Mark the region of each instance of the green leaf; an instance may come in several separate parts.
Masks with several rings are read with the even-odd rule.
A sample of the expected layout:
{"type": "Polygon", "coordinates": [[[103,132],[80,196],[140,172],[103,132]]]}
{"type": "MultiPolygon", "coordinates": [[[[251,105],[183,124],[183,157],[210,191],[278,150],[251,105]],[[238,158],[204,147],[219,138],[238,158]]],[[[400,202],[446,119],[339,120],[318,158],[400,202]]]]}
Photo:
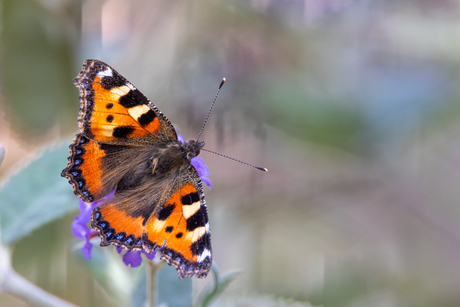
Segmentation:
{"type": "Polygon", "coordinates": [[[264,101],[266,101],[270,115],[270,124],[284,131],[290,135],[307,141],[334,147],[353,152],[359,152],[366,149],[361,146],[369,146],[356,141],[357,136],[362,135],[367,128],[362,110],[352,105],[345,105],[337,104],[331,101],[323,100],[314,98],[293,80],[285,80],[285,82],[273,85],[266,91],[264,91],[264,101]]]}
{"type": "Polygon", "coordinates": [[[174,267],[168,266],[164,266],[163,268],[157,271],[155,283],[156,287],[155,291],[155,306],[164,306],[173,307],[192,306],[192,278],[179,279],[177,271],[174,267]]]}
{"type": "Polygon", "coordinates": [[[131,296],[130,305],[128,305],[132,307],[143,306],[145,303],[147,295],[146,291],[147,279],[146,268],[147,266],[143,264],[142,266],[143,268],[142,274],[139,275],[136,282],[131,296]]]}
{"type": "Polygon", "coordinates": [[[75,114],[78,109],[78,103],[76,103],[77,91],[71,81],[78,70],[74,67],[75,41],[75,22],[71,13],[79,7],[78,1],[71,2],[55,1],[48,2],[23,0],[7,1],[0,1],[0,13],[1,27],[0,44],[1,48],[0,59],[0,65],[2,72],[2,108],[13,130],[23,138],[28,138],[29,143],[41,140],[40,136],[59,123],[64,130],[74,126],[74,122],[67,120],[70,114],[75,114]]]}
{"type": "Polygon", "coordinates": [[[2,230],[2,239],[5,244],[10,244],[20,239],[35,229],[76,209],[78,205],[78,198],[72,193],[72,189],[65,178],[61,178],[60,174],[62,170],[66,165],[67,161],[69,141],[65,141],[44,151],[43,155],[18,172],[0,185],[2,187],[0,191],[0,218],[2,230]]]}
{"type": "MultiPolygon", "coordinates": [[[[275,297],[274,295],[232,295],[219,300],[218,302],[218,306],[223,307],[244,307],[248,306],[269,307],[314,307],[310,302],[304,302],[296,301],[293,299],[287,299],[279,297],[275,297]]],[[[321,307],[320,305],[315,307],[321,307]]]]}
{"type": "MultiPolygon", "coordinates": [[[[156,264],[153,264],[155,277],[155,283],[154,296],[155,306],[166,306],[171,307],[178,306],[192,306],[192,278],[180,279],[178,277],[177,270],[173,267],[165,265],[160,265],[165,262],[161,262],[156,264]]],[[[147,281],[145,269],[142,274],[138,279],[131,299],[130,306],[144,306],[146,299],[147,281]]],[[[144,258],[143,266],[146,261],[151,261],[144,258]]],[[[158,261],[158,256],[154,263],[158,261]]]]}
{"type": "MultiPolygon", "coordinates": [[[[85,265],[94,277],[98,284],[107,292],[108,296],[113,302],[115,304],[121,306],[126,306],[130,299],[136,280],[143,279],[139,277],[145,276],[145,265],[135,268],[128,267],[124,265],[121,255],[118,254],[114,246],[106,247],[101,247],[93,244],[91,255],[91,259],[86,259],[81,250],[78,250],[77,254],[82,263],[85,265]]],[[[97,238],[96,241],[100,242],[97,238]]]]}
{"type": "Polygon", "coordinates": [[[219,270],[217,265],[214,261],[212,265],[212,270],[214,278],[214,288],[206,293],[202,294],[201,304],[199,306],[207,307],[212,301],[218,298],[227,287],[236,277],[239,273],[239,271],[233,271],[229,272],[222,276],[220,276],[219,270]]]}

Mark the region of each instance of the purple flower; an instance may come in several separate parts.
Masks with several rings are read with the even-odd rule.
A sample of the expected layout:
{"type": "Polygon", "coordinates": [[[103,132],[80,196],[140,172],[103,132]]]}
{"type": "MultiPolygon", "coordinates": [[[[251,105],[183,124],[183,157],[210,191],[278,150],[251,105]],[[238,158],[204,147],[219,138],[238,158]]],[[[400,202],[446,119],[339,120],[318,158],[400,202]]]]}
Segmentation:
{"type": "Polygon", "coordinates": [[[91,210],[98,206],[96,202],[90,203],[85,203],[80,198],[79,204],[80,202],[80,210],[81,214],[75,217],[75,221],[72,222],[71,226],[73,234],[76,238],[81,239],[85,239],[86,242],[82,250],[84,254],[87,259],[91,259],[91,253],[92,245],[90,241],[92,234],[95,230],[92,231],[86,224],[89,222],[91,215],[91,210]]]}
{"type": "Polygon", "coordinates": [[[127,267],[128,266],[131,265],[131,267],[137,267],[142,263],[141,252],[139,251],[133,251],[129,252],[126,252],[123,256],[123,261],[127,267]]]}
{"type": "MultiPolygon", "coordinates": [[[[141,252],[150,260],[153,260],[155,256],[156,252],[156,250],[155,250],[150,254],[149,254],[143,250],[143,251],[130,251],[132,252],[126,251],[123,257],[123,261],[127,267],[128,266],[131,265],[131,267],[135,267],[139,266],[142,262],[141,252]]],[[[118,253],[122,253],[123,247],[116,247],[118,253]]]]}
{"type": "MultiPolygon", "coordinates": [[[[210,176],[210,173],[202,158],[198,157],[193,157],[190,162],[195,168],[200,176],[201,180],[212,190],[212,184],[210,180],[206,177],[210,176]]],[[[178,141],[184,143],[184,139],[182,135],[178,134],[177,135],[178,141]]]]}
{"type": "Polygon", "coordinates": [[[212,190],[212,185],[211,181],[206,177],[210,175],[210,173],[207,167],[204,163],[203,159],[199,157],[195,157],[191,159],[191,163],[195,168],[200,176],[201,180],[212,190]]]}
{"type": "Polygon", "coordinates": [[[86,242],[82,250],[83,254],[87,259],[91,259],[92,244],[89,240],[97,235],[97,230],[91,230],[87,225],[91,218],[91,211],[99,205],[106,199],[111,198],[115,192],[115,190],[107,195],[103,198],[95,202],[90,203],[86,203],[80,199],[79,204],[81,214],[75,217],[75,221],[72,222],[71,226],[73,234],[76,238],[81,239],[85,239],[86,242]]]}

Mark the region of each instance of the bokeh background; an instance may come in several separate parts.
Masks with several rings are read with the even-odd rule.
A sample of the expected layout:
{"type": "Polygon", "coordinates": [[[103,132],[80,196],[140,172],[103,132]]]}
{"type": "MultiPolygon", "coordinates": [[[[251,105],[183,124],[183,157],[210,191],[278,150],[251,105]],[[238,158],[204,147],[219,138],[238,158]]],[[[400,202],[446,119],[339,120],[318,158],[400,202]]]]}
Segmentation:
{"type": "MultiPolygon", "coordinates": [[[[203,135],[207,148],[270,169],[265,173],[208,153],[201,154],[210,170],[214,190],[205,189],[211,224],[214,259],[222,272],[239,269],[240,273],[215,305],[229,305],[238,296],[269,295],[325,306],[421,306],[460,306],[460,89],[460,0],[260,0],[134,1],[112,0],[1,0],[0,9],[0,141],[6,153],[0,172],[2,181],[39,155],[42,147],[73,136],[77,132],[78,92],[72,83],[86,58],[105,60],[141,90],[171,120],[185,138],[196,138],[222,77],[227,79],[203,135]]],[[[125,306],[127,302],[113,297],[76,254],[70,224],[77,210],[43,226],[13,245],[13,267],[23,276],[44,289],[80,306],[125,306]]],[[[0,295],[1,306],[29,306],[25,301],[4,293],[0,295]]],[[[193,281],[197,293],[211,280],[193,281]]],[[[119,296],[131,286],[118,281],[119,296]]],[[[116,258],[112,266],[119,269],[116,258]]]]}

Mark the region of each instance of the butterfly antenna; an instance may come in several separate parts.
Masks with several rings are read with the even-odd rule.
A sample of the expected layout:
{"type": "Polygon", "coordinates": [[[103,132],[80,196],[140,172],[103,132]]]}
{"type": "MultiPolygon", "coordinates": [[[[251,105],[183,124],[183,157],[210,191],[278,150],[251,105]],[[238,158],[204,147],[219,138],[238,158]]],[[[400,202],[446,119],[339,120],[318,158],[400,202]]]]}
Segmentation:
{"type": "Polygon", "coordinates": [[[206,117],[200,132],[196,140],[197,143],[202,133],[207,122],[211,112],[215,103],[219,93],[226,80],[227,79],[223,78],[221,83],[220,84],[216,94],[213,100],[212,104],[208,113],[206,117]]]}
{"type": "Polygon", "coordinates": [[[267,172],[268,170],[267,168],[259,167],[249,163],[242,161],[226,155],[216,152],[202,148],[201,150],[204,151],[212,153],[229,159],[246,165],[253,167],[259,170],[267,172]]]}

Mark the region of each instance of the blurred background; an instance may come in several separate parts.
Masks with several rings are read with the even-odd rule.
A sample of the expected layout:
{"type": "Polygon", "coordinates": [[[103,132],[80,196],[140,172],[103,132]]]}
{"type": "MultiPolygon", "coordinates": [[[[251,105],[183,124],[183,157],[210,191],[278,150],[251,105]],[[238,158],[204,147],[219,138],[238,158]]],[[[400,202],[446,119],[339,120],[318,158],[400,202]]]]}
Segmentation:
{"type": "MultiPolygon", "coordinates": [[[[326,306],[460,306],[460,297],[460,123],[460,1],[448,0],[260,0],[134,1],[112,0],[1,0],[0,9],[0,142],[6,153],[0,172],[2,181],[36,155],[42,147],[73,136],[77,132],[78,92],[72,83],[86,58],[102,59],[131,81],[168,117],[186,139],[197,136],[222,77],[227,79],[203,135],[208,148],[269,169],[264,173],[208,153],[201,154],[211,172],[213,190],[205,189],[211,224],[214,259],[222,272],[239,269],[240,273],[215,306],[230,304],[235,297],[266,294],[326,306]]],[[[80,306],[125,306],[112,298],[76,255],[70,225],[76,211],[39,228],[13,245],[13,267],[23,276],[44,289],[80,306]]],[[[7,294],[0,294],[0,306],[29,306],[25,302],[7,294]]],[[[198,293],[211,278],[193,281],[198,293]]]]}

